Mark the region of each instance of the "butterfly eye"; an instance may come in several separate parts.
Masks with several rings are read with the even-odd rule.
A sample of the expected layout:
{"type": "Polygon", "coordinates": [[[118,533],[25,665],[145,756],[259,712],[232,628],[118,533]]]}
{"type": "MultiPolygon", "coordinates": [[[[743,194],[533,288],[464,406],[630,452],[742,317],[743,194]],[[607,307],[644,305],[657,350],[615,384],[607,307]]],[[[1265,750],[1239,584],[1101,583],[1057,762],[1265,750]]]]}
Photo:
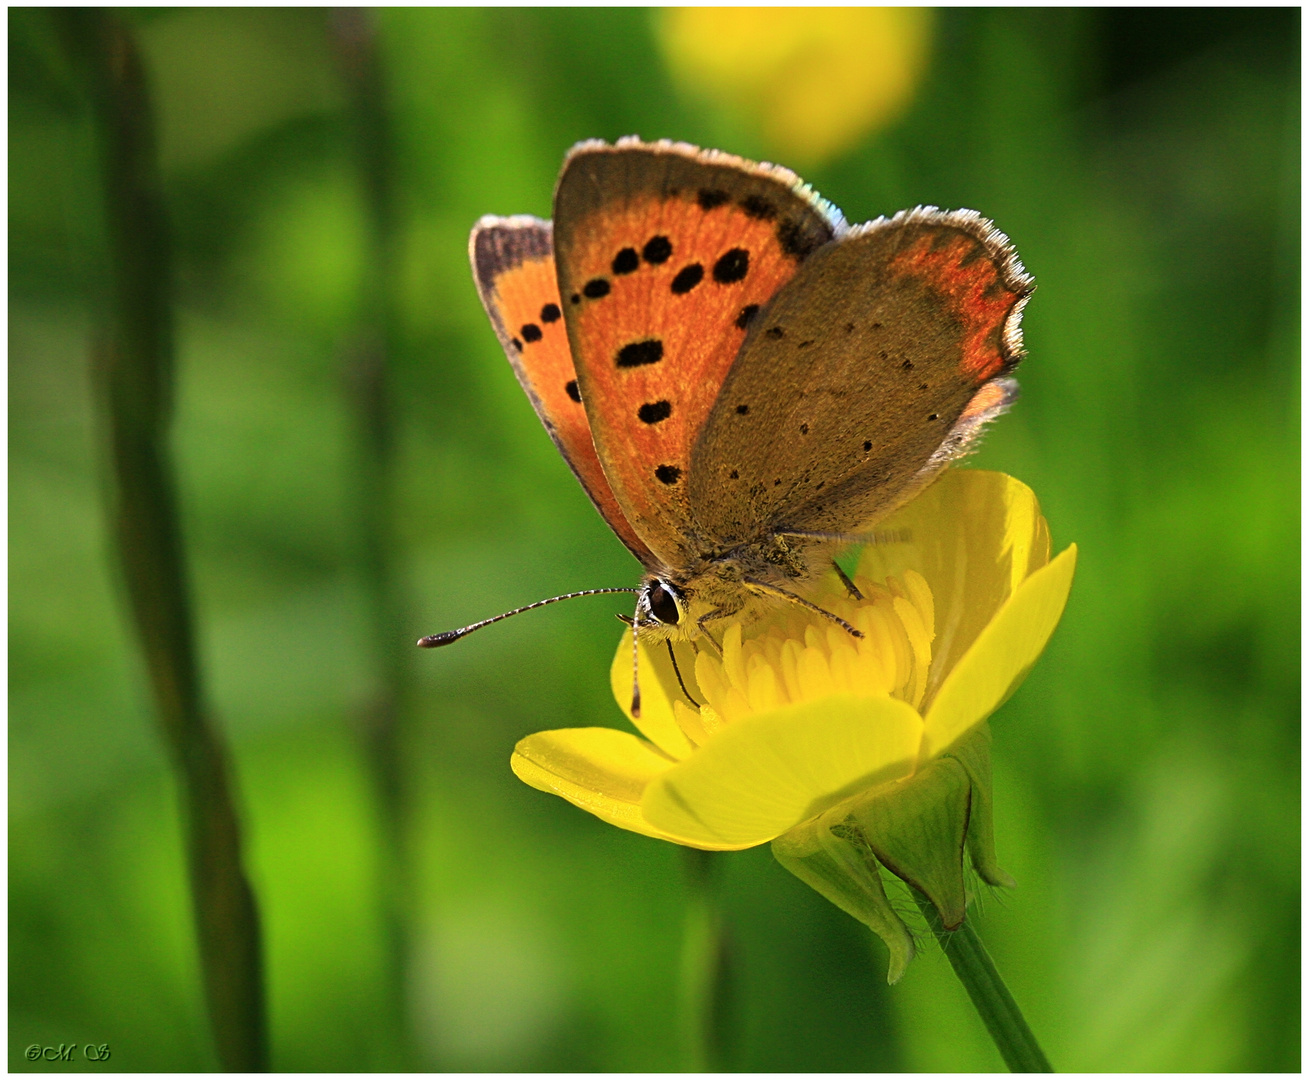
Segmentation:
{"type": "Polygon", "coordinates": [[[662,582],[657,582],[649,589],[648,598],[650,611],[658,622],[668,625],[677,625],[681,619],[682,610],[677,593],[669,586],[662,582]]]}

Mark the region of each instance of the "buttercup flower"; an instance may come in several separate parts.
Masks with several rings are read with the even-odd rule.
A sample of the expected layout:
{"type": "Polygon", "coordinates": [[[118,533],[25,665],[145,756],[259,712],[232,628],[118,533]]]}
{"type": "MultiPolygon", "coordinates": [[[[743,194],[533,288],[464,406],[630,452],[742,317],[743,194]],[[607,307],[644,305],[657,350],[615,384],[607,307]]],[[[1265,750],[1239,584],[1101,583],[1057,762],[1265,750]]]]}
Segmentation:
{"type": "Polygon", "coordinates": [[[992,852],[987,719],[1015,690],[1044,648],[1063,611],[1075,567],[1075,545],[1051,560],[1049,531],[1031,489],[1005,474],[958,469],[949,471],[879,528],[907,536],[906,541],[866,546],[852,581],[862,598],[854,599],[834,572],[814,600],[864,632],[862,640],[801,607],[786,606],[751,624],[730,623],[723,634],[721,656],[710,646],[677,645],[677,672],[662,645],[640,650],[641,717],[630,717],[631,638],[623,636],[611,671],[616,700],[644,737],[611,728],[566,729],[532,734],[517,745],[510,764],[522,781],[555,794],[622,828],[697,848],[732,851],[771,841],[779,862],[881,935],[891,948],[893,981],[913,954],[909,933],[886,900],[879,865],[907,881],[935,903],[946,927],[960,925],[965,907],[962,855],[965,844],[983,881],[1008,883],[992,852]]]}

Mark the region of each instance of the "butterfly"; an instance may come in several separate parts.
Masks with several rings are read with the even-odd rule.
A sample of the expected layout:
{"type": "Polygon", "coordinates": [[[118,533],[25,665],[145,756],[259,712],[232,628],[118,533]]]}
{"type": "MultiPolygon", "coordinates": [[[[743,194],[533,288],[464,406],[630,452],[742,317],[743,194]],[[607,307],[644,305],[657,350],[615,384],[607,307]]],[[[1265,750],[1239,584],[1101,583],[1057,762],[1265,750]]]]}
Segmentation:
{"type": "Polygon", "coordinates": [[[547,431],[606,522],[645,568],[639,587],[570,593],[418,642],[427,647],[448,644],[473,630],[548,602],[601,592],[636,592],[633,640],[697,640],[715,648],[713,625],[789,601],[860,632],[802,595],[842,546],[870,539],[873,527],[974,446],[985,425],[1006,410],[1018,392],[1009,374],[1022,358],[1020,319],[1033,286],[1006,237],[978,213],[922,207],[854,226],[789,170],[686,144],[629,137],[614,143],[583,141],[568,152],[554,193],[553,219],[483,216],[470,235],[470,259],[479,296],[516,375],[547,431]]]}

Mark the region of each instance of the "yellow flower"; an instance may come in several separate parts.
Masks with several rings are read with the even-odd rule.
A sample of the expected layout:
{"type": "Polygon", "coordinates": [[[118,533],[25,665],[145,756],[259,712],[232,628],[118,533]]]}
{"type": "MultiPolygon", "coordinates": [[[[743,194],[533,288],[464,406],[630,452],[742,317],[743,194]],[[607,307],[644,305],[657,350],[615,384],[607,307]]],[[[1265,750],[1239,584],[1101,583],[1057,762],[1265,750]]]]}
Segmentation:
{"type": "MultiPolygon", "coordinates": [[[[640,651],[642,714],[634,723],[644,737],[611,728],[564,729],[533,734],[518,743],[510,764],[525,783],[557,795],[622,828],[697,848],[731,851],[768,842],[867,792],[895,791],[961,745],[1016,688],[1041,653],[1062,614],[1076,563],[1075,545],[1051,561],[1049,530],[1030,489],[1005,474],[951,469],[881,527],[907,530],[908,541],[866,546],[853,581],[865,599],[853,601],[833,573],[816,601],[864,631],[860,641],[825,619],[789,606],[752,625],[727,627],[720,658],[710,649],[678,644],[678,665],[692,701],[683,693],[663,645],[640,651]]],[[[630,638],[624,636],[611,670],[615,697],[627,712],[631,677],[630,638]]]]}
{"type": "Polygon", "coordinates": [[[925,8],[683,8],[663,9],[658,24],[660,42],[675,79],[691,94],[706,97],[758,127],[772,151],[786,160],[817,164],[851,147],[868,132],[896,118],[908,104],[927,61],[933,13],[925,8]]]}

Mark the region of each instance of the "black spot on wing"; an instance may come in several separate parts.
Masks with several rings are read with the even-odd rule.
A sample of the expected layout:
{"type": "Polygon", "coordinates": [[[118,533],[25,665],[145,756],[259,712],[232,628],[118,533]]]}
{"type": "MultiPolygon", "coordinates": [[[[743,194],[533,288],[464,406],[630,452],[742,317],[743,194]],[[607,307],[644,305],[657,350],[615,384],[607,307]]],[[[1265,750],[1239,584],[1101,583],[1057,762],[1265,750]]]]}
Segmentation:
{"type": "Polygon", "coordinates": [[[729,197],[728,193],[719,189],[699,189],[697,200],[701,208],[707,211],[722,205],[728,201],[729,197]]]}
{"type": "Polygon", "coordinates": [[[785,336],[785,329],[779,325],[775,325],[767,330],[764,335],[774,340],[779,340],[785,336]]]}
{"type": "Polygon", "coordinates": [[[671,403],[665,399],[657,402],[642,404],[638,410],[638,417],[644,424],[655,424],[669,417],[671,413],[671,403]]]}
{"type": "Polygon", "coordinates": [[[735,411],[739,415],[745,415],[749,413],[749,404],[738,404],[735,411]]]}
{"type": "Polygon", "coordinates": [[[565,390],[569,398],[576,403],[581,403],[581,396],[577,380],[573,379],[566,383],[565,390]]]}
{"type": "Polygon", "coordinates": [[[521,327],[521,335],[524,341],[530,343],[542,340],[543,334],[539,326],[533,323],[528,323],[521,327]]]}
{"type": "Polygon", "coordinates": [[[776,217],[778,212],[774,204],[759,194],[752,194],[742,199],[739,204],[748,216],[760,220],[770,220],[776,217]]]}
{"type": "Polygon", "coordinates": [[[747,250],[740,248],[732,248],[718,259],[713,268],[713,279],[720,284],[729,284],[741,281],[746,277],[749,267],[749,254],[747,250]]]}
{"type": "Polygon", "coordinates": [[[609,281],[604,278],[593,278],[584,285],[582,292],[587,298],[594,299],[602,298],[608,295],[611,289],[609,281]]]}
{"type": "Polygon", "coordinates": [[[516,337],[511,339],[511,344],[516,351],[521,353],[523,348],[523,344],[521,340],[516,337]]]}
{"type": "Polygon", "coordinates": [[[863,448],[865,452],[871,451],[873,445],[871,441],[865,441],[863,444],[863,448]]]}
{"type": "Polygon", "coordinates": [[[681,469],[676,466],[667,464],[661,464],[655,470],[655,476],[663,483],[667,485],[675,484],[681,476],[681,469]]]}
{"type": "Polygon", "coordinates": [[[552,302],[544,305],[541,310],[540,314],[540,318],[543,323],[549,324],[561,319],[561,312],[559,307],[552,302]]]}
{"type": "Polygon", "coordinates": [[[570,302],[574,305],[580,304],[581,299],[581,293],[573,293],[570,298],[570,302]]]}
{"type": "Polygon", "coordinates": [[[631,247],[626,247],[619,251],[612,260],[611,269],[615,275],[622,275],[634,272],[639,267],[639,257],[635,249],[631,247]]]}
{"type": "Polygon", "coordinates": [[[671,282],[671,289],[674,294],[682,295],[688,293],[700,283],[704,275],[703,265],[697,263],[691,263],[681,269],[671,282]]]}
{"type": "Polygon", "coordinates": [[[743,330],[747,328],[759,310],[759,305],[753,304],[747,306],[742,309],[735,321],[736,327],[743,330]]]}
{"type": "Polygon", "coordinates": [[[667,236],[656,235],[645,244],[642,250],[642,256],[646,262],[655,265],[664,264],[672,255],[672,246],[667,236]]]}
{"type": "Polygon", "coordinates": [[[630,343],[620,349],[615,359],[616,365],[621,368],[629,368],[657,363],[663,359],[663,345],[660,339],[647,339],[641,341],[630,343]]]}
{"type": "Polygon", "coordinates": [[[807,229],[799,222],[789,219],[784,219],[778,223],[776,233],[779,244],[786,255],[797,260],[803,260],[814,250],[825,242],[825,238],[816,235],[807,229]]]}

